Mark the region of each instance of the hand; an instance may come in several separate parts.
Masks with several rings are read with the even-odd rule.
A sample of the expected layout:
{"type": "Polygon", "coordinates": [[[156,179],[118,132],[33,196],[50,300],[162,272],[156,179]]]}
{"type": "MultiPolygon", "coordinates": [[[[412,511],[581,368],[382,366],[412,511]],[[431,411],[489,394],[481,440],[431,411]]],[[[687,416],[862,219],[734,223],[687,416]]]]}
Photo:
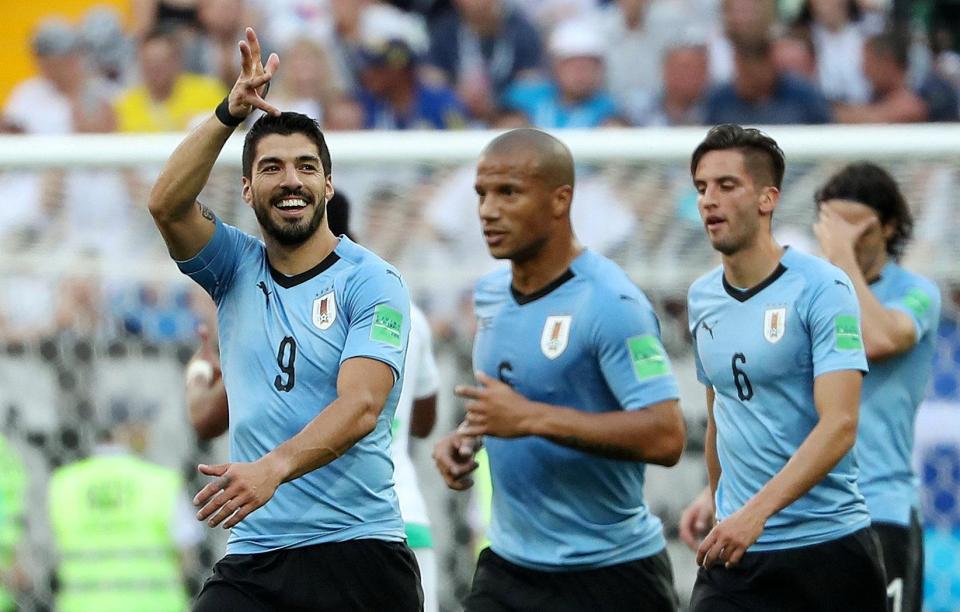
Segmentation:
{"type": "Polygon", "coordinates": [[[819,242],[824,255],[827,259],[836,265],[843,261],[855,263],[855,247],[860,238],[872,227],[879,222],[875,216],[871,216],[856,224],[850,223],[827,205],[822,205],[820,210],[817,222],[813,226],[814,233],[819,242]]]}
{"type": "Polygon", "coordinates": [[[491,435],[503,438],[509,438],[533,435],[533,425],[540,412],[534,403],[529,401],[505,383],[478,371],[475,378],[482,386],[478,387],[466,386],[455,387],[455,395],[471,400],[466,403],[467,414],[462,432],[470,436],[491,435]]]}
{"type": "Polygon", "coordinates": [[[679,535],[681,539],[692,551],[697,552],[699,546],[702,539],[713,525],[715,518],[715,510],[713,498],[708,486],[691,502],[683,512],[679,522],[679,535]]]}
{"type": "Polygon", "coordinates": [[[230,463],[211,466],[202,464],[197,467],[201,474],[218,477],[205,486],[193,499],[193,504],[200,509],[196,516],[199,521],[208,520],[209,526],[214,527],[222,523],[224,529],[229,529],[270,500],[283,479],[281,471],[274,465],[268,455],[253,463],[230,463]]]}
{"type": "Polygon", "coordinates": [[[229,113],[235,117],[247,117],[256,107],[269,114],[276,116],[280,115],[280,110],[265,101],[266,86],[272,78],[279,64],[279,56],[275,53],[270,54],[265,67],[261,62],[261,51],[258,39],[253,29],[249,27],[246,30],[246,40],[238,42],[241,55],[241,73],[229,94],[228,101],[229,113]]]}
{"type": "Polygon", "coordinates": [[[714,564],[721,563],[727,568],[735,566],[747,550],[761,535],[767,518],[749,507],[745,506],[714,526],[702,543],[697,551],[697,563],[706,569],[710,569],[714,564]]]}
{"type": "Polygon", "coordinates": [[[465,435],[458,430],[451,433],[439,440],[436,444],[432,455],[438,470],[444,479],[448,487],[454,490],[464,490],[470,488],[473,484],[473,479],[468,477],[479,465],[474,458],[480,447],[480,442],[478,438],[465,435]]]}

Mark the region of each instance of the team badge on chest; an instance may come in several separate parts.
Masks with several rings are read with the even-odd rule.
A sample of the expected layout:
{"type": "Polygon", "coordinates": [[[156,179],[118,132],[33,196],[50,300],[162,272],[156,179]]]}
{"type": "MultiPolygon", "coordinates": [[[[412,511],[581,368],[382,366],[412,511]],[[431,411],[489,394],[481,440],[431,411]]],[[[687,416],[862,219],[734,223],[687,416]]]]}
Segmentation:
{"type": "Polygon", "coordinates": [[[780,341],[785,333],[786,307],[779,307],[777,308],[769,308],[765,310],[763,328],[763,334],[765,339],[771,343],[776,343],[780,341]]]}
{"type": "Polygon", "coordinates": [[[337,314],[336,304],[334,292],[330,291],[322,296],[315,299],[313,305],[312,321],[317,328],[321,330],[326,330],[335,322],[337,314]]]}
{"type": "Polygon", "coordinates": [[[549,359],[554,359],[561,355],[567,347],[572,317],[569,315],[561,316],[548,316],[543,329],[540,344],[542,353],[549,359]]]}

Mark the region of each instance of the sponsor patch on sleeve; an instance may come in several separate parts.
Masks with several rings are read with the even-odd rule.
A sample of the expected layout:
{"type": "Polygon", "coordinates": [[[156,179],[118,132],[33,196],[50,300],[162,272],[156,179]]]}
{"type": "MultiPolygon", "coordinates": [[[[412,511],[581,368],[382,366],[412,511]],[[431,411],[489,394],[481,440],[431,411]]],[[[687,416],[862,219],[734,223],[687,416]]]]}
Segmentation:
{"type": "Polygon", "coordinates": [[[655,377],[670,374],[670,367],[665,350],[657,337],[653,335],[632,336],[626,340],[634,372],[639,382],[655,377]]]}
{"type": "Polygon", "coordinates": [[[370,339],[379,342],[396,347],[401,347],[401,332],[403,320],[403,314],[399,311],[386,304],[381,304],[376,306],[374,314],[374,318],[370,333],[370,339]]]}
{"type": "Polygon", "coordinates": [[[929,295],[920,288],[911,288],[903,298],[904,305],[918,318],[922,318],[931,305],[931,299],[929,295]]]}
{"type": "Polygon", "coordinates": [[[838,315],[835,319],[835,347],[840,350],[858,350],[863,348],[860,331],[859,321],[856,316],[846,315],[838,315]]]}

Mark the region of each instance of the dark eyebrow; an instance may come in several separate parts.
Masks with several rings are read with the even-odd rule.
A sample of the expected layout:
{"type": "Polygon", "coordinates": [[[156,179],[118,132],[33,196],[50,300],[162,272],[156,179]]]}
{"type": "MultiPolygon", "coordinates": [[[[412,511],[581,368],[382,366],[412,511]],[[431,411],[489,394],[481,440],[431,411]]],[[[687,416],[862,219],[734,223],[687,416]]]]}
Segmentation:
{"type": "MultiPolygon", "coordinates": [[[[278,157],[264,157],[257,161],[257,168],[267,164],[282,164],[283,160],[278,157]]],[[[298,163],[306,161],[310,161],[319,164],[321,159],[315,155],[302,155],[295,158],[298,163]]]]}

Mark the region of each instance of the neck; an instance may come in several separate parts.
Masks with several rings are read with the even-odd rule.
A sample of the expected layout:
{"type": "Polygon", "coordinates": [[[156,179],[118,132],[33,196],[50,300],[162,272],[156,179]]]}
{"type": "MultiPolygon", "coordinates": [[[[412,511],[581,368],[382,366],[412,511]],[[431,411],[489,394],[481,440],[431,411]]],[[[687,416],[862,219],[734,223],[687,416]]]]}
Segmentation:
{"type": "Polygon", "coordinates": [[[546,286],[569,268],[573,260],[583,251],[583,247],[571,234],[567,239],[557,240],[547,244],[532,258],[522,261],[512,261],[512,286],[519,292],[523,294],[530,294],[546,286]]]}
{"type": "Polygon", "coordinates": [[[324,222],[306,242],[296,246],[289,246],[281,244],[271,237],[266,236],[265,241],[268,259],[272,267],[279,272],[288,276],[292,276],[308,271],[325,259],[338,246],[339,242],[324,222]]]}
{"type": "Polygon", "coordinates": [[[784,250],[768,232],[756,240],[753,244],[730,255],[723,255],[722,259],[724,276],[730,284],[736,287],[746,289],[757,285],[769,276],[779,265],[784,250]]]}
{"type": "Polygon", "coordinates": [[[175,82],[169,82],[171,83],[156,86],[152,88],[148,87],[148,92],[152,100],[156,102],[162,102],[168,99],[172,94],[175,82]]]}
{"type": "Polygon", "coordinates": [[[501,9],[495,8],[474,17],[470,20],[469,25],[478,35],[486,37],[494,35],[498,33],[500,29],[501,19],[501,9]]]}

